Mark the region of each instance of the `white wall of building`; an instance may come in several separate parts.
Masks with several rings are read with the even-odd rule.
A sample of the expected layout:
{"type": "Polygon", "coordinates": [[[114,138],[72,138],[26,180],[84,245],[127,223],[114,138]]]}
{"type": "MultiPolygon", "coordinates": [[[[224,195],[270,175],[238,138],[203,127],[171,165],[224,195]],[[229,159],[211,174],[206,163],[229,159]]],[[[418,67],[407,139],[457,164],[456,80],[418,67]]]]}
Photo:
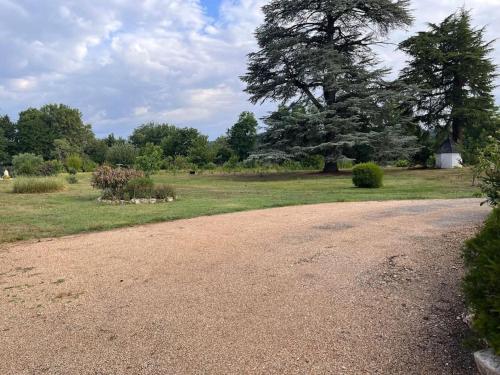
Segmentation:
{"type": "Polygon", "coordinates": [[[446,169],[451,169],[457,167],[462,167],[462,162],[461,155],[458,153],[447,153],[445,154],[436,154],[436,166],[437,168],[446,169]]]}

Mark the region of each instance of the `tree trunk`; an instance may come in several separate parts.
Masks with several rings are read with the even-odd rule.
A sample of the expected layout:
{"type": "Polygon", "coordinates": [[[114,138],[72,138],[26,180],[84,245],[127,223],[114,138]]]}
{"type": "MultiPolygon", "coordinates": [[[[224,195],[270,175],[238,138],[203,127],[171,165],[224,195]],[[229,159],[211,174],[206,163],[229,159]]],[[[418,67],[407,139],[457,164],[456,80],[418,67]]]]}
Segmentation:
{"type": "Polygon", "coordinates": [[[338,173],[339,171],[338,163],[335,161],[336,162],[330,161],[325,161],[324,170],[323,168],[323,173],[338,173]]]}

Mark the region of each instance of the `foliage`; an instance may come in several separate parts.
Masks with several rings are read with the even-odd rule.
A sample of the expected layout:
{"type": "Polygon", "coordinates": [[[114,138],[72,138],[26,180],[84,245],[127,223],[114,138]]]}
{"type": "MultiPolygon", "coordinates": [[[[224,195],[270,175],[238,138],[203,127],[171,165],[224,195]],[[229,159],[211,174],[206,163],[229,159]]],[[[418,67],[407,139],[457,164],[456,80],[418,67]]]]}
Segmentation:
{"type": "Polygon", "coordinates": [[[258,123],[253,113],[248,112],[241,113],[237,122],[228,130],[227,139],[228,144],[235,153],[239,156],[240,160],[245,160],[254,149],[256,143],[258,123]]]}
{"type": "Polygon", "coordinates": [[[150,198],[153,196],[154,184],[153,180],[148,177],[136,177],[127,182],[125,190],[127,194],[128,198],[132,199],[135,198],[150,198]]]}
{"type": "Polygon", "coordinates": [[[214,163],[218,165],[222,165],[228,161],[234,154],[234,152],[230,146],[229,146],[227,137],[221,136],[214,141],[212,145],[214,157],[214,163]]]}
{"type": "Polygon", "coordinates": [[[76,175],[74,174],[70,174],[70,175],[66,177],[66,181],[70,184],[76,184],[78,183],[78,179],[76,175]]]}
{"type": "Polygon", "coordinates": [[[416,112],[421,123],[439,132],[452,133],[454,142],[463,141],[468,155],[473,153],[494,130],[492,119],[494,107],[494,98],[493,93],[496,68],[489,56],[492,50],[492,42],[484,43],[485,29],[473,29],[469,12],[463,9],[447,17],[441,24],[430,24],[428,31],[421,32],[400,44],[400,48],[410,56],[409,65],[403,71],[401,77],[406,83],[418,85],[416,112]]]}
{"type": "Polygon", "coordinates": [[[111,164],[115,166],[125,166],[129,167],[134,165],[137,156],[137,152],[136,148],[132,145],[127,143],[116,143],[108,149],[106,156],[106,161],[111,164]]]}
{"type": "Polygon", "coordinates": [[[148,143],[141,149],[140,154],[135,161],[135,167],[140,170],[141,170],[148,176],[158,172],[161,168],[163,159],[163,151],[161,147],[153,144],[152,143],[148,143]]]}
{"type": "Polygon", "coordinates": [[[37,175],[46,176],[54,176],[64,171],[64,165],[58,160],[50,160],[42,163],[39,168],[37,175]]]}
{"type": "Polygon", "coordinates": [[[497,207],[500,200],[500,131],[497,131],[497,138],[490,137],[486,146],[479,154],[477,163],[474,167],[474,179],[479,178],[481,179],[481,189],[487,197],[486,203],[493,207],[497,207]]]}
{"type": "Polygon", "coordinates": [[[106,155],[109,147],[106,140],[100,140],[94,139],[86,145],[84,149],[84,153],[93,161],[98,164],[103,164],[106,160],[106,155]]]}
{"type": "Polygon", "coordinates": [[[12,156],[18,153],[15,134],[16,134],[15,123],[14,125],[8,116],[0,116],[0,164],[10,164],[12,156]]]}
{"type": "Polygon", "coordinates": [[[83,172],[94,172],[98,165],[97,164],[97,163],[90,159],[85,158],[83,161],[82,168],[83,172]]]}
{"type": "Polygon", "coordinates": [[[177,196],[175,189],[171,186],[166,184],[155,184],[153,191],[153,196],[157,199],[163,199],[174,198],[174,200],[177,196]]]}
{"type": "Polygon", "coordinates": [[[389,70],[376,68],[377,60],[372,47],[386,38],[389,31],[411,24],[408,0],[395,1],[387,0],[323,2],[303,0],[274,0],[263,7],[265,22],[255,31],[260,50],[250,54],[247,74],[241,78],[247,85],[246,92],[250,94],[253,103],[269,100],[292,104],[281,108],[267,119],[267,149],[281,151],[299,157],[303,154],[316,154],[325,156],[325,171],[338,171],[337,161],[345,158],[346,149],[356,144],[371,143],[370,135],[380,124],[380,113],[386,102],[401,104],[407,99],[397,97],[402,89],[383,80],[389,70]]]}
{"type": "Polygon", "coordinates": [[[406,159],[399,159],[401,160],[397,160],[395,164],[395,167],[402,168],[406,168],[410,167],[410,161],[406,159]]]}
{"type": "Polygon", "coordinates": [[[47,193],[55,192],[60,191],[64,189],[64,185],[62,181],[56,178],[50,177],[22,177],[14,179],[13,193],[22,194],[47,193]]]}
{"type": "Polygon", "coordinates": [[[214,158],[213,150],[209,148],[209,144],[206,137],[200,137],[195,140],[191,146],[188,151],[188,158],[189,162],[199,167],[202,167],[211,162],[215,159],[214,158]]]}
{"type": "Polygon", "coordinates": [[[134,169],[115,168],[105,165],[97,168],[92,175],[91,184],[94,188],[100,189],[115,199],[123,199],[127,183],[134,178],[144,177],[144,173],[142,171],[138,171],[134,169]]]}
{"type": "Polygon", "coordinates": [[[382,169],[377,164],[373,163],[363,163],[355,166],[352,171],[353,173],[353,182],[356,187],[365,188],[380,188],[383,183],[383,178],[384,174],[382,169]]]}
{"type": "Polygon", "coordinates": [[[70,154],[65,161],[65,165],[68,170],[70,169],[74,169],[77,171],[81,171],[83,166],[83,161],[80,155],[76,154],[70,154]]]}
{"type": "Polygon", "coordinates": [[[20,154],[13,157],[12,161],[15,173],[18,175],[35,176],[39,174],[40,168],[44,162],[42,157],[29,153],[23,153],[25,154],[20,154]]]}
{"type": "Polygon", "coordinates": [[[58,139],[63,139],[68,143],[70,147],[79,150],[94,138],[90,125],[85,125],[82,120],[82,115],[78,109],[74,109],[64,105],[49,104],[42,107],[40,109],[30,108],[20,113],[16,128],[16,139],[20,152],[28,152],[40,155],[47,159],[53,157],[56,150],[54,141],[58,139]]]}
{"type": "Polygon", "coordinates": [[[161,140],[161,145],[165,156],[170,156],[174,157],[179,156],[188,156],[190,149],[198,142],[203,140],[207,141],[207,137],[202,135],[197,129],[191,128],[181,128],[171,127],[171,131],[169,135],[161,140]]]}
{"type": "Polygon", "coordinates": [[[467,241],[464,253],[464,258],[468,270],[464,282],[464,289],[467,300],[474,313],[474,327],[481,336],[485,338],[498,355],[500,355],[500,247],[500,209],[496,207],[491,214],[480,233],[474,239],[467,241]]]}

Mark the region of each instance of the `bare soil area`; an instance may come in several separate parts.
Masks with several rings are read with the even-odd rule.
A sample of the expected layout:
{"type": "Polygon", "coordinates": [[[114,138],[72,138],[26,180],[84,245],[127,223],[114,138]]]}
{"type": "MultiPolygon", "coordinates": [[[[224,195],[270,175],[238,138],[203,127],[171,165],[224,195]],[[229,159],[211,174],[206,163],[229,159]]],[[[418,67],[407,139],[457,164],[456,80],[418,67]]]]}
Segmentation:
{"type": "Polygon", "coordinates": [[[464,310],[460,287],[463,270],[460,254],[463,241],[472,236],[488,212],[476,199],[456,200],[342,203],[282,208],[199,218],[28,243],[0,246],[0,374],[256,374],[475,374],[472,357],[461,345],[467,329],[461,318],[464,310]]]}

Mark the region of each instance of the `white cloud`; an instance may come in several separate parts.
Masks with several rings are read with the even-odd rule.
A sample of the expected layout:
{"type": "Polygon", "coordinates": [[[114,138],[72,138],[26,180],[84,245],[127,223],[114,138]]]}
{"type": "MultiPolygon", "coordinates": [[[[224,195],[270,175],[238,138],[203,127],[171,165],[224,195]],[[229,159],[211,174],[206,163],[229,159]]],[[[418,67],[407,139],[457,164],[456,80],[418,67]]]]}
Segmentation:
{"type": "MultiPolygon", "coordinates": [[[[260,8],[267,0],[222,0],[218,19],[214,20],[206,15],[199,0],[91,0],[75,2],[66,0],[53,0],[49,2],[36,2],[29,0],[0,0],[0,47],[2,54],[0,61],[0,112],[6,112],[14,117],[21,110],[29,106],[38,106],[51,102],[63,102],[81,109],[87,120],[101,136],[111,132],[120,135],[128,135],[133,128],[145,121],[166,121],[182,126],[194,126],[214,137],[224,132],[236,119],[241,110],[254,110],[261,116],[274,105],[269,104],[262,107],[249,105],[239,78],[245,71],[247,53],[256,48],[253,32],[262,19],[260,8]]],[[[453,0],[413,0],[417,22],[408,32],[397,31],[390,36],[396,42],[425,27],[425,21],[437,22],[464,3],[453,0]]],[[[498,0],[466,0],[464,6],[474,8],[473,17],[477,25],[489,25],[488,36],[492,40],[500,35],[500,26],[494,20],[499,11],[498,0]]],[[[380,50],[385,65],[398,69],[403,65],[405,57],[391,47],[380,50]]],[[[500,61],[500,51],[496,51],[495,60],[500,61]]]]}

